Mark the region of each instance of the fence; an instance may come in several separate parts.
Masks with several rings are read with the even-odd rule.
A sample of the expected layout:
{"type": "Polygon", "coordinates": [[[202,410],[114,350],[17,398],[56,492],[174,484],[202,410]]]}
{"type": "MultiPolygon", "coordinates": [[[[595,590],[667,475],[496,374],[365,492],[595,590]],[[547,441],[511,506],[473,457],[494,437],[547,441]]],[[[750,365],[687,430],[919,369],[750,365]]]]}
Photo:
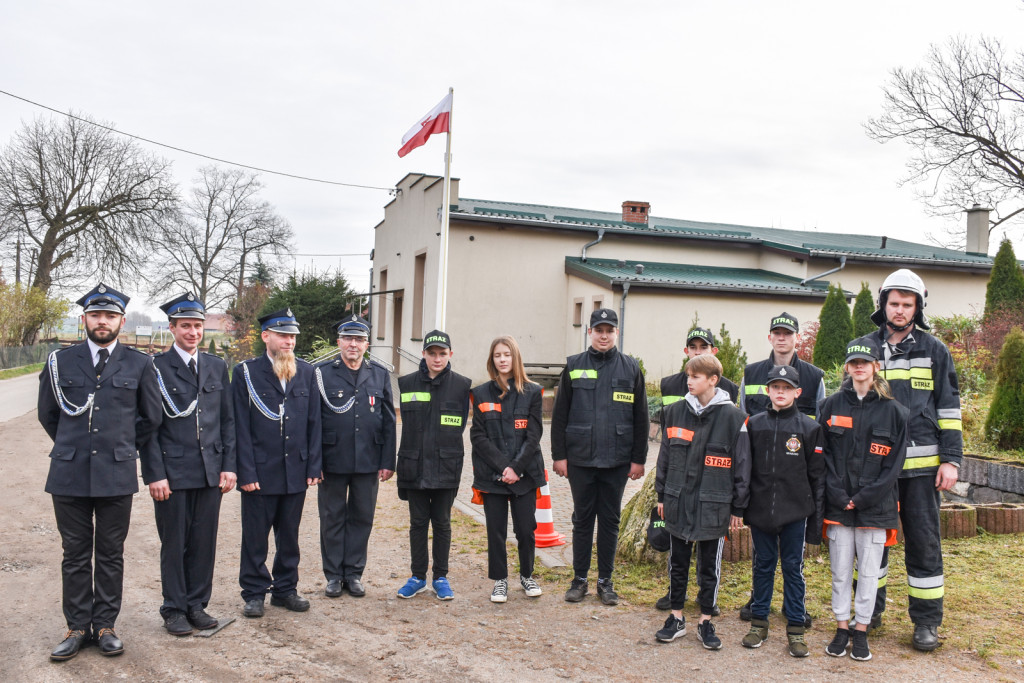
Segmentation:
{"type": "Polygon", "coordinates": [[[0,369],[7,369],[44,362],[51,351],[62,348],[58,342],[47,343],[28,346],[6,347],[0,347],[0,369]]]}

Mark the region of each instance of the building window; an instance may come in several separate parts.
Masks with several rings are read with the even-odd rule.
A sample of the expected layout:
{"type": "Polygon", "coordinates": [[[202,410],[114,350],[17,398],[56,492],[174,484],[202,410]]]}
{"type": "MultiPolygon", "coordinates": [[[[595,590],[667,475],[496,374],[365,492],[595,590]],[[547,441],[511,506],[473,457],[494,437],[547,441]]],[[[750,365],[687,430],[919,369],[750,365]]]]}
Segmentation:
{"type": "Polygon", "coordinates": [[[602,308],[603,308],[603,299],[599,298],[595,298],[593,301],[593,310],[598,310],[602,308]]]}
{"type": "Polygon", "coordinates": [[[384,340],[386,335],[387,300],[391,295],[386,293],[388,288],[388,276],[387,269],[385,268],[380,270],[379,283],[379,294],[377,298],[377,304],[375,326],[377,330],[377,340],[384,340]]]}
{"type": "Polygon", "coordinates": [[[581,326],[583,322],[583,298],[578,298],[574,300],[573,317],[573,325],[577,327],[581,326]]]}
{"type": "Polygon", "coordinates": [[[415,256],[414,273],[414,292],[413,309],[412,334],[422,336],[424,332],[422,323],[424,302],[424,285],[426,252],[415,256]]]}

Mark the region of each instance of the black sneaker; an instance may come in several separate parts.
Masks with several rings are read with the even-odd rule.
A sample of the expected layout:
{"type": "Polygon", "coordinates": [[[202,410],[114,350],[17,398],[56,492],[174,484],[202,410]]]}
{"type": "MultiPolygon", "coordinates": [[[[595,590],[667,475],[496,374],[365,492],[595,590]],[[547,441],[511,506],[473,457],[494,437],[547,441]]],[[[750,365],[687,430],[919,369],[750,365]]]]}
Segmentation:
{"type": "Polygon", "coordinates": [[[670,642],[677,638],[686,635],[685,617],[677,618],[671,614],[666,620],[663,628],[658,631],[655,635],[656,639],[660,642],[670,642]]]}
{"type": "Polygon", "coordinates": [[[586,578],[576,577],[572,581],[570,587],[566,592],[564,597],[565,601],[572,602],[581,602],[588,592],[588,583],[586,578]]]}
{"type": "Polygon", "coordinates": [[[833,639],[825,649],[826,654],[835,657],[840,657],[845,656],[846,650],[850,640],[850,631],[847,629],[837,628],[833,639]]]}
{"type": "Polygon", "coordinates": [[[852,659],[863,661],[871,660],[872,656],[869,650],[866,631],[853,629],[852,632],[852,646],[850,655],[852,659]]]}
{"type": "Polygon", "coordinates": [[[752,618],[752,613],[751,609],[752,601],[752,596],[746,603],[746,604],[741,607],[739,615],[741,620],[749,622],[752,618]]]}
{"type": "Polygon", "coordinates": [[[698,638],[705,649],[714,650],[721,649],[722,643],[720,639],[715,633],[715,628],[711,620],[698,623],[698,638]]]}
{"type": "Polygon", "coordinates": [[[663,611],[667,611],[671,609],[670,593],[665,593],[667,594],[658,599],[655,605],[656,609],[663,611]]]}
{"type": "Polygon", "coordinates": [[[607,606],[612,606],[617,605],[619,597],[614,590],[612,581],[609,579],[599,579],[597,583],[597,593],[602,603],[607,606]]]}

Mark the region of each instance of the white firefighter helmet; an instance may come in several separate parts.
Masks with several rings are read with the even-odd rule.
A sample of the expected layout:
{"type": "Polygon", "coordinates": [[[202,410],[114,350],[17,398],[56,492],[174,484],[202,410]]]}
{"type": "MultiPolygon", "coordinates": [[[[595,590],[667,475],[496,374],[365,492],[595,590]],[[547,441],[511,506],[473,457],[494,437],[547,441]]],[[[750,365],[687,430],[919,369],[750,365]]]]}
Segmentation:
{"type": "MultiPolygon", "coordinates": [[[[899,269],[890,274],[879,288],[878,309],[871,317],[872,321],[881,326],[886,323],[885,310],[889,292],[893,290],[897,290],[914,293],[917,300],[917,304],[913,323],[925,329],[929,329],[922,311],[927,304],[926,300],[928,293],[923,281],[917,274],[908,269],[899,269]]],[[[890,324],[890,327],[901,330],[907,327],[896,328],[890,324]]]]}

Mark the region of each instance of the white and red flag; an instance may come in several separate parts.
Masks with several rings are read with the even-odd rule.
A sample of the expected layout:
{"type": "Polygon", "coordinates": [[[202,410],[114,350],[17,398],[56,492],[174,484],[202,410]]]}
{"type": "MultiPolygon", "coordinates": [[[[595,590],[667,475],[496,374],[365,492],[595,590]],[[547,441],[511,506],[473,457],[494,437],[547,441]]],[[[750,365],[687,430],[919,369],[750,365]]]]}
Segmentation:
{"type": "Polygon", "coordinates": [[[436,106],[416,123],[402,138],[402,145],[398,152],[398,157],[403,157],[415,148],[423,145],[432,134],[449,132],[453,96],[450,91],[436,106]]]}

